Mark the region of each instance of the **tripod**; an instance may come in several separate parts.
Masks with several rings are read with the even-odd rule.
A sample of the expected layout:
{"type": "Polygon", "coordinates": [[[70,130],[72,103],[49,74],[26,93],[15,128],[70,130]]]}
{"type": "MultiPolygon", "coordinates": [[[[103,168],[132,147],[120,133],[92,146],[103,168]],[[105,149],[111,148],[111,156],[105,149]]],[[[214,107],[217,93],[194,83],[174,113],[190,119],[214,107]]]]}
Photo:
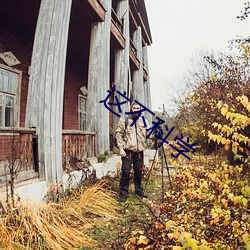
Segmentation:
{"type": "MultiPolygon", "coordinates": [[[[170,174],[169,169],[169,167],[167,161],[166,154],[163,147],[162,147],[159,149],[158,145],[159,147],[158,141],[156,141],[156,149],[152,164],[151,165],[150,169],[148,173],[148,178],[147,178],[144,190],[146,190],[150,176],[151,173],[156,159],[157,152],[159,153],[161,148],[162,154],[162,159],[163,157],[164,158],[168,175],[169,183],[171,191],[172,189],[172,183],[170,174]]],[[[164,166],[163,159],[161,161],[161,173],[162,191],[162,204],[164,201],[164,166]]]]}

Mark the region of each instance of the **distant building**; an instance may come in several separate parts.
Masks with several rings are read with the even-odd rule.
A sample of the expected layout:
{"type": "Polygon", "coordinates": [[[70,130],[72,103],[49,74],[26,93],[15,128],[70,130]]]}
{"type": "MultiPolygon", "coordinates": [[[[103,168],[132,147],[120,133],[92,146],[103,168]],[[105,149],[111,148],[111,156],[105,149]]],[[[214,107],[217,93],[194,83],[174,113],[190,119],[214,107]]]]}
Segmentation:
{"type": "MultiPolygon", "coordinates": [[[[24,180],[36,177],[51,183],[62,179],[63,167],[69,164],[71,159],[84,157],[88,158],[95,157],[107,150],[112,149],[112,132],[117,122],[117,117],[110,112],[99,102],[106,98],[113,85],[123,94],[125,90],[129,99],[137,100],[150,109],[151,105],[149,74],[147,48],[152,40],[144,0],[6,0],[2,0],[0,7],[0,154],[0,185],[4,183],[4,177],[8,168],[4,167],[10,163],[17,164],[20,180],[24,180]]],[[[114,93],[110,98],[111,103],[114,99],[114,93]]]]}

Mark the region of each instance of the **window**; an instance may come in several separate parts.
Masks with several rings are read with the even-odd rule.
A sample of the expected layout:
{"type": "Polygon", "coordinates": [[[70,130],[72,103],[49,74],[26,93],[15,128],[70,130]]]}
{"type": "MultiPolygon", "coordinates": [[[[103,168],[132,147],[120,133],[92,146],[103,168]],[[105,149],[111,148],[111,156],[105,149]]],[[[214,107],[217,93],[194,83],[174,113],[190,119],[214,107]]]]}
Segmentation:
{"type": "Polygon", "coordinates": [[[86,107],[87,101],[86,97],[81,96],[79,95],[78,101],[78,105],[79,121],[79,130],[81,130],[85,131],[86,129],[86,107]]]}
{"type": "Polygon", "coordinates": [[[0,68],[0,126],[5,127],[13,127],[18,125],[19,121],[18,116],[19,118],[19,87],[20,73],[12,70],[8,70],[7,67],[2,68],[2,65],[0,68]]]}

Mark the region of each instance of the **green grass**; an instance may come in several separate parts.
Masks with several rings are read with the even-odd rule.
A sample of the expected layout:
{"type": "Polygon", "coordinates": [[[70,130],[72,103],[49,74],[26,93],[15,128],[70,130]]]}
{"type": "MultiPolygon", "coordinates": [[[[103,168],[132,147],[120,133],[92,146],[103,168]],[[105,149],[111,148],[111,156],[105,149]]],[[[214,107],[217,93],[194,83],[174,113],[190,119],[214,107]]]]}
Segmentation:
{"type": "MultiPolygon", "coordinates": [[[[122,217],[120,220],[112,221],[105,223],[99,223],[97,217],[95,228],[90,232],[89,236],[98,242],[98,246],[92,250],[97,250],[101,249],[104,250],[113,249],[117,249],[122,250],[130,237],[133,231],[146,231],[148,226],[155,218],[152,214],[147,205],[139,196],[134,193],[134,187],[133,178],[131,178],[129,193],[128,199],[124,203],[119,202],[120,210],[122,217]]],[[[150,195],[152,198],[152,193],[156,191],[156,196],[154,197],[160,205],[160,201],[159,194],[162,193],[156,190],[161,186],[159,177],[151,176],[147,184],[146,188],[145,193],[150,195]]],[[[110,183],[111,187],[118,193],[119,179],[112,179],[110,183]]],[[[143,183],[143,187],[145,187],[146,179],[145,177],[143,183]]],[[[88,248],[78,248],[83,250],[88,248]]],[[[117,197],[118,200],[118,194],[117,197]]]]}

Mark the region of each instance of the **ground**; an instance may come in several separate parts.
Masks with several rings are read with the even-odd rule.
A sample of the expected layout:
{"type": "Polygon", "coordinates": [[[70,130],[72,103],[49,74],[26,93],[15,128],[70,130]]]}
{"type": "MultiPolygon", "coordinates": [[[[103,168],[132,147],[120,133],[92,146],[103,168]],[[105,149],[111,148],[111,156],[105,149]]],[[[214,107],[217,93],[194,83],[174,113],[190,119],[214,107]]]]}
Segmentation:
{"type": "MultiPolygon", "coordinates": [[[[163,178],[163,186],[162,181],[161,171],[152,171],[150,175],[146,174],[144,175],[143,184],[144,190],[148,197],[147,199],[138,197],[134,192],[134,188],[133,177],[131,180],[128,199],[123,203],[119,203],[122,219],[118,221],[112,221],[103,225],[98,225],[91,233],[91,237],[95,239],[98,243],[96,249],[101,250],[115,249],[120,250],[125,249],[125,245],[133,233],[142,232],[146,232],[150,226],[156,219],[156,217],[159,213],[159,207],[162,201],[162,185],[164,190],[169,188],[168,176],[164,175],[163,178]],[[150,208],[150,204],[154,204],[154,208],[152,211],[150,208]]],[[[107,178],[107,188],[111,188],[116,194],[116,197],[118,201],[118,195],[119,177],[115,178],[107,178]]]]}
{"type": "MultiPolygon", "coordinates": [[[[202,157],[198,156],[187,162],[171,162],[175,167],[175,174],[172,175],[173,179],[173,191],[169,183],[169,179],[165,166],[162,176],[161,164],[155,164],[156,166],[150,175],[146,174],[144,176],[143,185],[145,192],[149,196],[148,199],[142,199],[134,194],[134,185],[132,181],[130,185],[129,196],[125,203],[119,203],[119,212],[121,216],[120,220],[111,221],[103,223],[97,223],[94,229],[90,231],[90,236],[95,239],[98,243],[95,250],[117,249],[122,250],[134,250],[151,249],[156,250],[169,249],[173,250],[188,249],[195,249],[210,250],[214,249],[221,250],[236,250],[250,249],[250,209],[250,193],[249,178],[250,172],[245,172],[243,166],[230,166],[225,162],[219,161],[218,156],[202,157]],[[163,193],[165,198],[163,203],[163,193]]],[[[107,188],[113,190],[115,199],[118,200],[118,192],[119,178],[106,178],[107,184],[107,188]]]]}

